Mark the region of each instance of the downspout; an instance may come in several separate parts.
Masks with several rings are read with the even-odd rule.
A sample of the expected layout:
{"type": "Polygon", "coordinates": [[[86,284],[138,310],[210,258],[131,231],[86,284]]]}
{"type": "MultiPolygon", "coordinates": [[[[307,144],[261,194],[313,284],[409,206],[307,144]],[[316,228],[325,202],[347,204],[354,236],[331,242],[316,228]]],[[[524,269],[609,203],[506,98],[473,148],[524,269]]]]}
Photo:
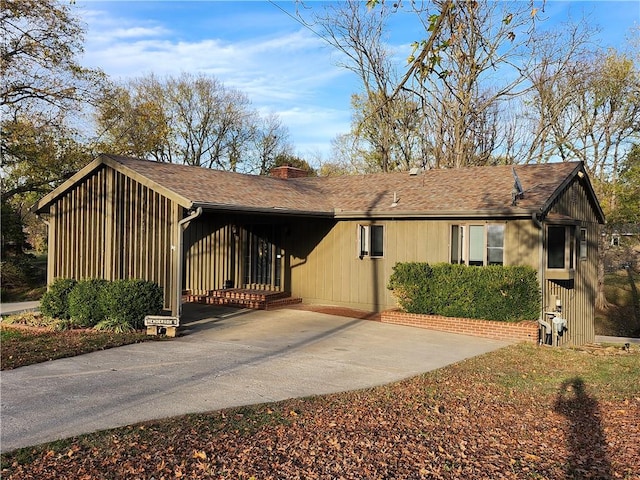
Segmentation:
{"type": "Polygon", "coordinates": [[[540,334],[540,340],[543,344],[546,340],[546,335],[552,331],[551,325],[545,318],[544,307],[545,287],[546,289],[544,261],[545,255],[545,246],[544,227],[541,221],[539,220],[537,212],[532,212],[532,220],[535,226],[540,230],[539,255],[539,274],[541,281],[541,294],[540,316],[538,321],[541,327],[545,327],[545,335],[540,334]]]}
{"type": "Polygon", "coordinates": [[[203,211],[202,207],[197,207],[198,208],[188,216],[178,222],[178,240],[177,253],[178,259],[176,285],[176,316],[180,319],[182,312],[182,284],[183,262],[183,234],[187,224],[201,215],[203,211]]]}

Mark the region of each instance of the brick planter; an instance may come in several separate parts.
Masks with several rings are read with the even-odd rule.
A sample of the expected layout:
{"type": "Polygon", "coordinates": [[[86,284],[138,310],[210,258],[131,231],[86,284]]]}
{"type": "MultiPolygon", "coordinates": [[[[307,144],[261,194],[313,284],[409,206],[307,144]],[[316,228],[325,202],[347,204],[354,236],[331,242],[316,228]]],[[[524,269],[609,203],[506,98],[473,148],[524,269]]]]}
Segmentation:
{"type": "Polygon", "coordinates": [[[381,317],[382,323],[404,325],[447,332],[501,340],[536,343],[538,339],[538,323],[534,321],[509,322],[450,317],[435,315],[414,314],[393,310],[382,312],[381,317]]]}

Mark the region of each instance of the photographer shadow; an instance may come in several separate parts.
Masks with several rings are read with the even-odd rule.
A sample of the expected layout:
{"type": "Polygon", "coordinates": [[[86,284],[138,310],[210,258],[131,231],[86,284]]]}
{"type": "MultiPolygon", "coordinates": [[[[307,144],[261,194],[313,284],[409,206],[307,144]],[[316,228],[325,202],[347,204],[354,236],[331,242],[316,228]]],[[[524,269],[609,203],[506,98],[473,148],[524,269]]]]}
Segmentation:
{"type": "Polygon", "coordinates": [[[583,479],[613,479],[610,462],[607,451],[607,442],[601,422],[601,417],[598,402],[587,393],[583,380],[577,377],[566,381],[561,386],[555,404],[555,410],[569,420],[569,426],[567,433],[567,438],[569,454],[566,467],[568,478],[583,479]]]}

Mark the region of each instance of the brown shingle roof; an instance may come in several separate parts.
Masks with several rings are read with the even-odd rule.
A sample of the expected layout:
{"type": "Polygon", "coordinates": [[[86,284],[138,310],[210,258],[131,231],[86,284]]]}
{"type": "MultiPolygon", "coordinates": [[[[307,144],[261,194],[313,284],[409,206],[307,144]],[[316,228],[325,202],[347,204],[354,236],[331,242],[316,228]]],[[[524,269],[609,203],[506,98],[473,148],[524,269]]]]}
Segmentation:
{"type": "Polygon", "coordinates": [[[377,174],[296,180],[297,183],[315,184],[325,197],[331,198],[337,212],[367,212],[376,213],[398,211],[408,213],[433,214],[495,212],[520,214],[540,209],[564,182],[581,165],[575,162],[534,165],[518,165],[515,169],[524,190],[523,198],[519,199],[516,206],[512,206],[512,190],[514,185],[513,166],[473,167],[468,168],[432,170],[411,176],[407,173],[377,174]],[[395,195],[397,206],[391,207],[395,195]]]}
{"type": "Polygon", "coordinates": [[[319,212],[332,213],[333,209],[330,203],[321,201],[322,197],[318,195],[313,185],[296,185],[289,180],[264,176],[250,175],[176,164],[161,163],[125,157],[105,155],[109,158],[132,170],[155,183],[164,187],[198,205],[206,205],[234,209],[269,209],[296,210],[302,212],[319,212]]]}
{"type": "Polygon", "coordinates": [[[467,214],[486,212],[521,214],[539,210],[581,164],[577,162],[509,166],[473,167],[458,169],[431,170],[412,176],[405,172],[347,176],[284,179],[227,172],[173,164],[165,164],[123,157],[108,157],[191,201],[195,204],[243,209],[279,209],[294,212],[312,212],[341,215],[384,214],[422,215],[429,214],[467,214]],[[512,206],[513,172],[514,167],[525,193],[516,206],[512,206]],[[392,207],[395,195],[397,205],[392,207]]]}
{"type": "MultiPolygon", "coordinates": [[[[186,207],[201,206],[206,209],[284,213],[304,215],[320,215],[340,217],[385,216],[399,217],[424,216],[523,216],[547,208],[552,201],[583,167],[580,162],[554,163],[510,166],[475,167],[424,171],[412,177],[409,172],[330,177],[295,178],[284,179],[227,172],[175,164],[169,164],[112,155],[104,155],[90,167],[85,174],[101,162],[109,164],[125,173],[129,172],[153,187],[171,195],[186,207]],[[512,191],[514,184],[514,168],[524,190],[523,197],[512,206],[512,191]]],[[[40,211],[83,176],[82,172],[41,200],[33,209],[40,211]]]]}

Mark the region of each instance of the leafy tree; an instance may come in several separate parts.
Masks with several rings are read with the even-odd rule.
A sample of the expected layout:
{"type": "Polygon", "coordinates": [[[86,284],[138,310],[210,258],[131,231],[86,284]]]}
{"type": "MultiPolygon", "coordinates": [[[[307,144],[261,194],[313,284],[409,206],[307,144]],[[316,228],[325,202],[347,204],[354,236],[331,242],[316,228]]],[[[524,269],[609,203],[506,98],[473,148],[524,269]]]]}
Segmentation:
{"type": "MultiPolygon", "coordinates": [[[[634,171],[632,165],[635,153],[626,156],[633,144],[640,139],[640,72],[631,57],[612,50],[604,52],[592,52],[575,58],[564,66],[565,72],[562,76],[552,71],[539,74],[536,79],[534,96],[530,106],[539,114],[539,124],[543,125],[539,139],[546,158],[566,161],[579,160],[584,162],[589,172],[605,214],[612,214],[618,223],[624,215],[635,216],[621,205],[621,194],[627,194],[633,190],[620,185],[621,175],[626,171],[627,184],[634,171]],[[630,163],[630,170],[625,167],[626,163],[630,163]]],[[[608,307],[604,287],[606,245],[602,234],[599,249],[597,308],[604,309],[608,307]]]]}
{"type": "Polygon", "coordinates": [[[608,223],[613,225],[640,224],[640,144],[634,144],[624,158],[621,166],[615,194],[617,198],[616,204],[616,208],[608,213],[608,223]]]}
{"type": "Polygon", "coordinates": [[[0,46],[1,69],[3,73],[3,80],[0,85],[0,99],[4,114],[9,110],[55,110],[72,108],[92,97],[96,86],[104,78],[100,71],[85,69],[76,60],[82,49],[84,31],[79,21],[73,14],[72,7],[53,0],[3,0],[0,21],[3,31],[3,40],[0,46]]]}
{"type": "Polygon", "coordinates": [[[89,160],[90,154],[79,139],[78,132],[69,126],[78,120],[77,114],[93,102],[105,77],[101,71],[83,68],[78,61],[84,38],[84,28],[74,15],[73,6],[51,0],[3,0],[0,15],[3,37],[0,47],[0,67],[3,71],[0,86],[0,108],[2,117],[0,125],[1,192],[0,197],[3,213],[3,232],[10,222],[15,244],[20,246],[17,253],[21,253],[23,241],[16,239],[27,234],[34,237],[30,227],[35,221],[27,210],[35,198],[53,189],[89,160]],[[12,212],[11,216],[4,216],[4,212],[12,212]]]}
{"type": "Polygon", "coordinates": [[[74,17],[72,8],[51,0],[5,0],[0,15],[3,32],[3,41],[0,46],[0,52],[3,80],[0,84],[0,103],[2,114],[0,149],[2,164],[2,202],[8,201],[14,196],[30,192],[45,193],[69,176],[86,158],[78,159],[79,144],[75,132],[69,126],[70,116],[94,99],[104,78],[100,71],[83,68],[76,59],[82,52],[84,31],[79,21],[74,17]]]}
{"type": "Polygon", "coordinates": [[[288,166],[298,168],[307,172],[309,176],[317,176],[316,170],[305,160],[299,157],[293,155],[287,154],[279,154],[275,159],[273,164],[272,169],[278,167],[284,166],[288,166]]]}
{"type": "Polygon", "coordinates": [[[1,122],[3,175],[1,197],[3,202],[9,201],[19,196],[32,192],[42,195],[48,192],[69,177],[90,160],[91,156],[90,150],[74,137],[76,133],[66,125],[48,121],[46,116],[33,113],[30,117],[20,116],[1,122]]]}
{"type": "Polygon", "coordinates": [[[3,260],[7,257],[9,253],[22,253],[23,247],[25,243],[26,239],[23,229],[22,220],[17,211],[8,203],[2,202],[1,206],[0,217],[2,222],[2,226],[0,250],[0,254],[3,260]]]}

